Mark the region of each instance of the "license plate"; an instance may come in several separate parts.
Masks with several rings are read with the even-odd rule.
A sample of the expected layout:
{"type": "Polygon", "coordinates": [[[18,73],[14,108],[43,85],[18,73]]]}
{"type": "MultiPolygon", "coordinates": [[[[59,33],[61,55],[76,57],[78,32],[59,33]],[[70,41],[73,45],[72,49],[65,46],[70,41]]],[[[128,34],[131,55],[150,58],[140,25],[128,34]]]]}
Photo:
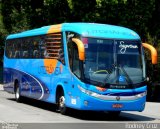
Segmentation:
{"type": "Polygon", "coordinates": [[[122,108],[123,106],[123,104],[114,104],[113,103],[112,108],[122,108]]]}

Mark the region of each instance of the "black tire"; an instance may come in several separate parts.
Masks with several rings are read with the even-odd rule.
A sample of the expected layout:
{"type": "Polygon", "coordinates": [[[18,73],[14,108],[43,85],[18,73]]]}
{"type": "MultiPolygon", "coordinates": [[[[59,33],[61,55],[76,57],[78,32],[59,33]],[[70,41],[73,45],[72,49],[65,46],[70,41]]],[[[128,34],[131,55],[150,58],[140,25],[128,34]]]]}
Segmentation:
{"type": "Polygon", "coordinates": [[[20,93],[20,89],[18,83],[16,83],[15,86],[15,98],[17,102],[22,102],[22,97],[20,93]]]}
{"type": "Polygon", "coordinates": [[[65,104],[65,96],[63,91],[61,91],[59,95],[57,97],[57,107],[59,112],[64,115],[67,114],[67,108],[65,104]]]}

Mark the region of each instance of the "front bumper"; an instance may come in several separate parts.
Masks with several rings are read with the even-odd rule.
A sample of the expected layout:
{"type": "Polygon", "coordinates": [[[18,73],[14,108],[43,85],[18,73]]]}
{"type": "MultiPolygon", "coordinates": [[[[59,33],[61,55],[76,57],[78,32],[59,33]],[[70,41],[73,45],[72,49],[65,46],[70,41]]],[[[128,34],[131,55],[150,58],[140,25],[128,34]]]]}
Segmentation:
{"type": "Polygon", "coordinates": [[[80,108],[81,110],[85,110],[102,111],[143,111],[145,107],[146,97],[145,95],[144,97],[134,100],[130,100],[126,101],[118,100],[120,101],[113,100],[107,101],[109,100],[101,100],[90,96],[83,93],[83,100],[81,100],[81,104],[80,108]],[[122,105],[122,107],[115,107],[112,105],[116,105],[116,104],[118,105],[122,105]]]}
{"type": "Polygon", "coordinates": [[[110,96],[98,94],[94,92],[91,92],[80,87],[78,88],[82,91],[81,94],[81,101],[80,99],[81,104],[79,105],[81,110],[85,110],[102,111],[143,111],[145,107],[146,97],[146,91],[140,93],[135,95],[127,96],[110,96]]]}

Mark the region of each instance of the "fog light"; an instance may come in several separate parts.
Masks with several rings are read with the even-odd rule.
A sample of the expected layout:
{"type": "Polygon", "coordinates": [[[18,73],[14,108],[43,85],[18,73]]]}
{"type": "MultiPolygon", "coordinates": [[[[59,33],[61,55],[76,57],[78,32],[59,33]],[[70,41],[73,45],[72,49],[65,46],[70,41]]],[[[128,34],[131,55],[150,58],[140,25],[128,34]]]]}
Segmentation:
{"type": "Polygon", "coordinates": [[[84,105],[87,106],[88,106],[88,101],[84,101],[84,105]]]}

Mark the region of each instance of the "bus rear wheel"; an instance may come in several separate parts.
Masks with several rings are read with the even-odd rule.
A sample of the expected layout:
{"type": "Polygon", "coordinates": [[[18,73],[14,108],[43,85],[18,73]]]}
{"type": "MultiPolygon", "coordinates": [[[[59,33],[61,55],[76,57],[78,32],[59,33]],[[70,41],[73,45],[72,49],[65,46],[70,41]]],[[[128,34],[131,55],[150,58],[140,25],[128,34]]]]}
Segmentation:
{"type": "Polygon", "coordinates": [[[64,92],[62,90],[60,94],[59,94],[57,99],[58,103],[57,102],[58,110],[59,112],[64,115],[67,113],[67,108],[65,104],[65,99],[64,92]]]}
{"type": "Polygon", "coordinates": [[[20,89],[18,83],[16,83],[15,86],[15,98],[17,102],[22,102],[22,96],[20,94],[20,89]]]}

